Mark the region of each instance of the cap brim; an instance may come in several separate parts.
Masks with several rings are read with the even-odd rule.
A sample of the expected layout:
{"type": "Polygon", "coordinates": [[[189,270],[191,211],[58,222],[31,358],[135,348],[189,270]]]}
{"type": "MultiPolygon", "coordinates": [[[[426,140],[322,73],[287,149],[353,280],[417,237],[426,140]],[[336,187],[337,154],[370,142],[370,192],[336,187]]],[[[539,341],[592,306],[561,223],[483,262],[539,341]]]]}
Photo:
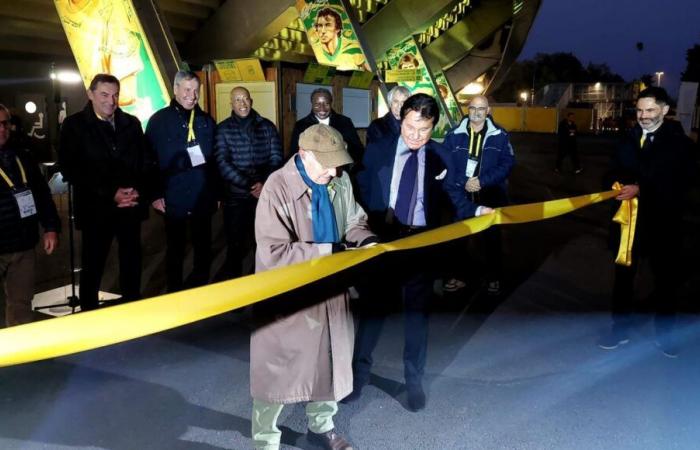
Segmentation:
{"type": "Polygon", "coordinates": [[[321,166],[327,169],[334,168],[350,164],[354,162],[352,158],[346,150],[332,152],[324,153],[318,152],[314,152],[314,155],[321,166]]]}

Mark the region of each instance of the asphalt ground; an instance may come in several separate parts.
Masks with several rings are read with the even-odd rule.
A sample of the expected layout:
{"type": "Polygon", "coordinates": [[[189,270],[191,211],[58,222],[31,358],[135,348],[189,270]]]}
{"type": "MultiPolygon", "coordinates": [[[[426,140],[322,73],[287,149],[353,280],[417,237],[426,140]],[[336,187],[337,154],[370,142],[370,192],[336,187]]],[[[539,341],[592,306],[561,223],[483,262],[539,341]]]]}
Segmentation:
{"type": "MultiPolygon", "coordinates": [[[[498,299],[486,295],[482,281],[480,255],[466,254],[463,261],[470,279],[468,287],[457,294],[436,295],[432,304],[425,386],[428,397],[427,409],[416,413],[407,411],[402,359],[403,327],[401,314],[389,316],[377,349],[371,382],[357,402],[340,407],[335,427],[361,449],[698,449],[700,342],[697,299],[700,292],[700,273],[696,255],[700,249],[700,194],[695,189],[685,221],[684,270],[678,277],[681,305],[679,358],[666,358],[654,345],[654,332],[650,315],[638,313],[629,345],[605,352],[595,345],[600,334],[608,327],[613,268],[607,239],[612,203],[594,205],[556,219],[503,228],[504,292],[498,299]]],[[[0,449],[250,449],[249,345],[250,310],[230,313],[163,333],[68,357],[0,369],[0,449]]],[[[579,140],[583,174],[553,173],[557,139],[553,135],[513,134],[518,163],[511,177],[510,191],[512,203],[528,203],[600,191],[614,139],[586,135],[579,140]]],[[[164,240],[160,217],[151,217],[144,227],[144,293],[152,296],[164,290],[164,240]]],[[[286,407],[280,418],[284,448],[308,448],[303,405],[286,407]]],[[[68,283],[67,244],[55,256],[39,258],[38,290],[57,287],[68,283]]],[[[219,215],[215,219],[216,268],[223,262],[224,243],[219,215]]],[[[651,288],[647,269],[643,267],[638,281],[639,301],[644,302],[651,288]]],[[[113,256],[103,286],[112,291],[118,279],[113,256]]]]}

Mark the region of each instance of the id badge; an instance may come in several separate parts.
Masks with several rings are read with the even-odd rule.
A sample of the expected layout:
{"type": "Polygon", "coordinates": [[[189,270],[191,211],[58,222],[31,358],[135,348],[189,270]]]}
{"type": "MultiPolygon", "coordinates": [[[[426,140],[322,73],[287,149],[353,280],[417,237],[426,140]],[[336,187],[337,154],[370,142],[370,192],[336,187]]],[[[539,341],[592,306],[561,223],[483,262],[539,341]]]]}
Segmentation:
{"type": "Polygon", "coordinates": [[[37,214],[37,211],[34,199],[31,190],[25,190],[14,193],[14,196],[18,206],[21,218],[29,217],[37,214]]]}
{"type": "Polygon", "coordinates": [[[192,167],[196,167],[205,163],[205,159],[200,147],[198,144],[195,144],[187,147],[188,154],[191,162],[192,167]]]}
{"type": "Polygon", "coordinates": [[[470,157],[467,162],[466,170],[466,174],[467,178],[469,178],[473,177],[475,172],[478,165],[478,160],[474,159],[470,157]]]}

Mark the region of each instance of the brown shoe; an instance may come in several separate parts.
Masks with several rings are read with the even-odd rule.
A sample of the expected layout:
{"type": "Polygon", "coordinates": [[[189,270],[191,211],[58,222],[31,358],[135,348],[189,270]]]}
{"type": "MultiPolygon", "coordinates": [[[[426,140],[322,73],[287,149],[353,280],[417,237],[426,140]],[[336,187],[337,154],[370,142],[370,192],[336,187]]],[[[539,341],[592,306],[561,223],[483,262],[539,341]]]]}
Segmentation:
{"type": "Polygon", "coordinates": [[[307,438],[310,443],[317,445],[327,450],[353,450],[352,445],[340,435],[336,433],[335,428],[325,433],[318,434],[309,430],[307,434],[307,438]]]}

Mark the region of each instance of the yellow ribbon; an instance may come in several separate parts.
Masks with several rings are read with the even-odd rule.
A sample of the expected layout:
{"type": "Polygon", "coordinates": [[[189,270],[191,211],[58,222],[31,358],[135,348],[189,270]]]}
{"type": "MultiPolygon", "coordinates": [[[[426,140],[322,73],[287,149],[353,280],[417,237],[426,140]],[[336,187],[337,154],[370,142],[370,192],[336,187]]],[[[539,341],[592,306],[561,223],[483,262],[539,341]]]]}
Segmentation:
{"type": "Polygon", "coordinates": [[[347,269],[388,252],[413,249],[442,243],[480,232],[496,224],[501,225],[531,222],[555,217],[589,205],[616,197],[618,190],[544,202],[498,208],[494,213],[459,222],[391,242],[357,250],[343,252],[288,266],[211,285],[112,307],[4,329],[0,330],[0,367],[67,355],[113,344],[174,328],[247,306],[292,290],[347,269]]]}
{"type": "MultiPolygon", "coordinates": [[[[620,244],[615,261],[616,264],[627,266],[631,266],[632,262],[632,249],[636,228],[636,224],[638,212],[638,197],[627,200],[623,200],[618,210],[614,216],[613,221],[620,224],[621,228],[620,244]]],[[[622,187],[621,183],[615,182],[612,189],[619,191],[622,187]]]]}

